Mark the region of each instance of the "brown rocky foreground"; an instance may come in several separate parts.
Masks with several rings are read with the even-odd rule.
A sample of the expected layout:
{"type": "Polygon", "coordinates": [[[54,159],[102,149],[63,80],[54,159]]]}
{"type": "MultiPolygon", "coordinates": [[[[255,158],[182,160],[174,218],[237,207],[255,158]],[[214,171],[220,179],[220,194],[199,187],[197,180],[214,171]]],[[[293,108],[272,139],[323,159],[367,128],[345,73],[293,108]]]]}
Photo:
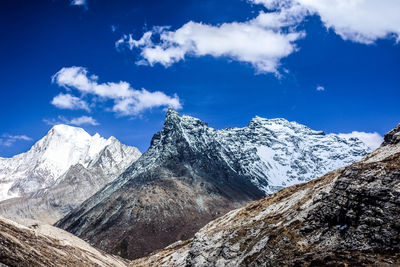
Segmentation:
{"type": "Polygon", "coordinates": [[[101,251],[90,246],[89,244],[67,232],[49,225],[43,225],[35,224],[30,227],[26,227],[4,218],[0,218],[0,266],[6,265],[7,266],[126,266],[129,262],[116,256],[109,255],[101,251]]]}

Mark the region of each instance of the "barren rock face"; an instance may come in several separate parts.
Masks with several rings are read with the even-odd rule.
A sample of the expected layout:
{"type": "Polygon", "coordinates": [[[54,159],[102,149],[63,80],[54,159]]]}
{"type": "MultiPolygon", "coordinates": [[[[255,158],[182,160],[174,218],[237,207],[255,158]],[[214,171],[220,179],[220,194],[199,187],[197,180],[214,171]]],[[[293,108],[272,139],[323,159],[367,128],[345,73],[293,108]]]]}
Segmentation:
{"type": "Polygon", "coordinates": [[[314,131],[302,125],[282,119],[274,119],[270,120],[257,117],[251,120],[247,127],[216,130],[198,119],[187,116],[179,116],[174,110],[169,110],[162,130],[153,137],[149,150],[117,179],[85,202],[78,208],[57,223],[57,225],[81,237],[102,249],[129,258],[137,258],[164,247],[178,240],[188,239],[205,224],[229,211],[287,186],[315,178],[329,171],[353,162],[366,155],[368,148],[358,139],[347,140],[334,135],[326,135],[322,132],[314,131]]]}
{"type": "MultiPolygon", "coordinates": [[[[148,257],[134,261],[133,266],[157,265],[162,266],[267,266],[290,265],[309,266],[332,265],[336,266],[357,265],[374,265],[383,266],[400,263],[400,143],[391,141],[355,164],[332,172],[320,178],[307,183],[290,187],[240,209],[232,211],[202,228],[193,239],[182,243],[177,243],[148,257]]],[[[397,131],[390,131],[390,135],[397,131]]]]}

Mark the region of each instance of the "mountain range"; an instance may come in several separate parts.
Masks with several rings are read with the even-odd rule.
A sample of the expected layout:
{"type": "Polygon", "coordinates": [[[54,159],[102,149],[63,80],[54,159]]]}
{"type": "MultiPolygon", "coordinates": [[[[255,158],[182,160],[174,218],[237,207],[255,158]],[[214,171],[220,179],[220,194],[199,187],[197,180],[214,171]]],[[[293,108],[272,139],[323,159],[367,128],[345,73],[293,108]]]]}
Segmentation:
{"type": "MultiPolygon", "coordinates": [[[[320,177],[307,182],[290,186],[225,214],[207,224],[194,234],[193,238],[176,242],[145,257],[130,261],[106,253],[93,247],[84,241],[58,228],[46,225],[37,224],[26,227],[0,217],[0,262],[12,266],[26,265],[33,266],[51,265],[56,266],[241,266],[390,266],[400,265],[400,123],[396,128],[386,134],[382,146],[356,162],[332,171],[320,177]]],[[[161,132],[155,136],[152,146],[160,149],[172,140],[167,116],[166,124],[161,132]],[[165,141],[161,146],[160,139],[165,141]]],[[[129,178],[128,175],[141,158],[118,178],[85,202],[84,206],[100,193],[115,185],[121,177],[129,178]]],[[[126,205],[127,195],[120,196],[120,205],[113,210],[118,211],[126,205]]],[[[159,191],[164,186],[166,192],[170,183],[166,181],[159,184],[159,191]]],[[[163,216],[174,210],[158,210],[158,214],[163,216]]],[[[174,177],[182,185],[188,182],[183,180],[184,176],[174,177]]],[[[149,196],[148,201],[159,202],[156,198],[158,194],[149,196]]],[[[172,160],[161,156],[156,162],[163,166],[160,160],[172,160]]],[[[160,175],[153,177],[153,181],[167,178],[160,175]]],[[[151,174],[166,170],[160,167],[151,174]]],[[[150,206],[145,203],[142,207],[148,211],[150,206]]],[[[167,203],[164,207],[171,207],[169,200],[164,199],[167,203]]],[[[168,115],[174,115],[175,121],[183,118],[173,114],[168,115]]],[[[148,181],[141,178],[145,188],[148,181]]],[[[121,228],[125,235],[131,234],[121,228]]],[[[104,212],[106,216],[111,209],[104,212]]],[[[132,216],[134,222],[138,217],[132,216]]],[[[207,163],[215,162],[215,158],[207,163]]],[[[150,173],[148,168],[145,173],[150,173]]]]}
{"type": "Polygon", "coordinates": [[[176,241],[191,238],[193,234],[210,221],[230,211],[288,186],[309,181],[328,172],[352,163],[366,155],[370,150],[364,143],[357,139],[344,139],[334,134],[326,134],[320,131],[314,131],[303,125],[283,119],[264,119],[256,116],[246,127],[215,130],[200,120],[189,116],[181,116],[173,110],[169,110],[162,130],[154,135],[149,149],[121,175],[59,221],[56,225],[88,241],[95,246],[108,252],[117,254],[130,259],[141,257],[176,241]]]}

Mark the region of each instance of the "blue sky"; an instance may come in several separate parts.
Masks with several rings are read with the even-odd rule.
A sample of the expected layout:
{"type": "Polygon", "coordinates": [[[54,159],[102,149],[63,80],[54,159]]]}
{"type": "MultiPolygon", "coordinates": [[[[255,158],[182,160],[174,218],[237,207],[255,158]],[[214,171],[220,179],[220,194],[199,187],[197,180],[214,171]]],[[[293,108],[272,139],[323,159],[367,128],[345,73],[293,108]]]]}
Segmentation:
{"type": "Polygon", "coordinates": [[[113,135],[124,143],[136,146],[142,151],[146,150],[153,134],[162,128],[166,107],[176,108],[181,113],[198,117],[213,127],[245,126],[256,115],[268,118],[283,117],[329,133],[376,132],[382,135],[400,122],[400,69],[399,18],[400,6],[396,0],[388,0],[376,7],[378,1],[364,0],[352,6],[340,5],[342,0],[336,0],[325,5],[328,0],[290,0],[277,2],[273,0],[204,0],[200,1],[176,0],[172,1],[150,0],[139,1],[63,0],[39,0],[35,1],[3,0],[0,12],[0,89],[0,156],[7,157],[25,151],[48,131],[54,123],[78,124],[92,134],[98,132],[105,137],[113,135]]]}

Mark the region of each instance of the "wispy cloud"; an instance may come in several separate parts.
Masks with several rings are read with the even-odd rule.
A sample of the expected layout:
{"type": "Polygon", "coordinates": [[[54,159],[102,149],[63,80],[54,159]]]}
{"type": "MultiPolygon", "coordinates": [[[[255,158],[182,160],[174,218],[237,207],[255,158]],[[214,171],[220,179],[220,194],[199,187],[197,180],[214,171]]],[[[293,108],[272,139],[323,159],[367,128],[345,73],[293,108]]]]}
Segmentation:
{"type": "Polygon", "coordinates": [[[12,146],[15,142],[20,141],[32,141],[32,138],[29,137],[25,135],[16,135],[4,134],[0,136],[0,146],[8,146],[6,147],[12,146]]]}
{"type": "Polygon", "coordinates": [[[383,138],[379,133],[375,132],[370,133],[366,132],[352,131],[354,132],[345,134],[343,133],[339,134],[340,137],[348,139],[351,138],[357,138],[364,142],[366,145],[372,149],[375,149],[379,147],[382,143],[383,142],[383,138]]]}
{"type": "MultiPolygon", "coordinates": [[[[70,90],[75,90],[84,96],[90,96],[95,97],[97,101],[102,101],[113,100],[113,105],[110,109],[118,115],[123,116],[136,116],[149,109],[160,107],[170,107],[176,109],[180,109],[182,106],[179,97],[175,95],[171,97],[160,91],[151,92],[144,89],[139,90],[133,89],[128,82],[121,81],[117,83],[112,82],[102,83],[98,83],[98,77],[95,75],[89,75],[87,69],[82,67],[70,67],[66,68],[63,68],[54,75],[52,79],[54,83],[55,83],[70,90]]],[[[68,101],[58,101],[64,104],[64,106],[74,107],[78,106],[82,108],[85,106],[84,101],[75,96],[71,96],[65,97],[65,95],[61,93],[63,100],[67,97],[68,101]],[[73,99],[74,104],[71,103],[70,99],[73,99]]]]}
{"type": "Polygon", "coordinates": [[[42,120],[47,124],[50,125],[65,124],[69,124],[79,126],[85,125],[89,125],[96,126],[100,124],[92,117],[90,116],[85,116],[77,117],[69,119],[63,116],[58,116],[58,118],[56,119],[46,119],[42,120]]]}

